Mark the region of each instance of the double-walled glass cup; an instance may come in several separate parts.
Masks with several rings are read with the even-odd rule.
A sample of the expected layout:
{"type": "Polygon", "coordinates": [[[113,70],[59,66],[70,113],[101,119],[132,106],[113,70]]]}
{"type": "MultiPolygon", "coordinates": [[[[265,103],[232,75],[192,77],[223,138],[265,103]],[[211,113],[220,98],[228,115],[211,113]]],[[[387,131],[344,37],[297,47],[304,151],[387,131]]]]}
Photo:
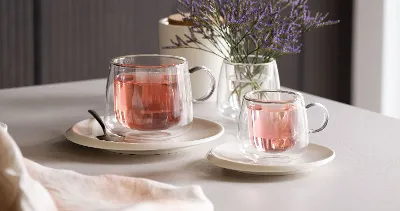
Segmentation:
{"type": "Polygon", "coordinates": [[[329,117],[327,109],[322,105],[318,103],[313,103],[305,105],[303,96],[300,93],[282,90],[256,90],[245,94],[242,104],[239,118],[238,129],[238,133],[239,149],[244,156],[256,162],[288,162],[298,158],[305,152],[309,142],[309,133],[314,133],[322,131],[327,125],[329,117]],[[306,109],[316,106],[322,109],[324,113],[324,119],[320,128],[316,129],[309,129],[306,111],[306,109]]]}
{"type": "Polygon", "coordinates": [[[127,140],[152,140],[157,141],[174,137],[181,135],[189,129],[193,120],[193,111],[191,86],[189,74],[201,70],[206,71],[210,77],[211,85],[207,93],[197,101],[207,100],[215,90],[215,80],[210,71],[205,67],[198,67],[188,68],[188,62],[184,58],[175,56],[163,55],[132,55],[130,56],[124,56],[112,59],[110,66],[110,70],[106,90],[106,103],[105,124],[108,132],[112,135],[123,137],[127,140]]]}

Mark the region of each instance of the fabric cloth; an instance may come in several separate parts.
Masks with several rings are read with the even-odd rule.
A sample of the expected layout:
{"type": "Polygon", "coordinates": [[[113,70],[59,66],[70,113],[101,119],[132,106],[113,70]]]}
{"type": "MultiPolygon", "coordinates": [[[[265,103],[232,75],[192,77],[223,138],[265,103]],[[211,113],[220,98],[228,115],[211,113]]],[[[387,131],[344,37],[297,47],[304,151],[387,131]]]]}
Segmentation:
{"type": "Polygon", "coordinates": [[[166,211],[213,211],[213,205],[206,197],[199,186],[178,187],[145,179],[119,176],[115,175],[87,176],[73,171],[48,168],[23,157],[17,145],[5,128],[0,127],[0,210],[15,211],[115,211],[157,211],[161,210],[166,211]]]}

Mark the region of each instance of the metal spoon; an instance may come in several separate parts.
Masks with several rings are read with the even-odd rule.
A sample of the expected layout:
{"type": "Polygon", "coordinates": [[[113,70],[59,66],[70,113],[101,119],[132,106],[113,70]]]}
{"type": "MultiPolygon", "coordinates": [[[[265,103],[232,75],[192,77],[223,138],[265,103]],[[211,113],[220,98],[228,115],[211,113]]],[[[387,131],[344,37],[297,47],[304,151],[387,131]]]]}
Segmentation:
{"type": "Polygon", "coordinates": [[[88,110],[88,111],[97,121],[100,125],[103,131],[103,134],[105,135],[95,136],[100,140],[107,140],[108,138],[108,136],[106,130],[105,125],[103,121],[99,115],[98,115],[96,111],[92,110],[88,110]]]}

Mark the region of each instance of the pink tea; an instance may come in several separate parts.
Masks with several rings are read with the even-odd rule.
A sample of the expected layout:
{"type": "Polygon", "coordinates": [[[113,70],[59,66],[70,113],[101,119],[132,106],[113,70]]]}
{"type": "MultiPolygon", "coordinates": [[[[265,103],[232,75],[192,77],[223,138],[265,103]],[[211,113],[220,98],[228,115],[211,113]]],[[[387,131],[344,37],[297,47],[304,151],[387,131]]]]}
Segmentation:
{"type": "Polygon", "coordinates": [[[137,130],[164,130],[176,125],[180,122],[181,116],[181,103],[179,94],[177,76],[160,73],[142,72],[144,73],[119,74],[114,81],[114,107],[117,119],[123,126],[137,130]]]}
{"type": "Polygon", "coordinates": [[[292,105],[251,105],[247,107],[249,108],[248,112],[249,130],[250,140],[253,146],[259,151],[271,153],[277,153],[285,151],[289,149],[295,145],[295,133],[293,125],[296,121],[292,118],[295,116],[296,108],[292,105]]]}

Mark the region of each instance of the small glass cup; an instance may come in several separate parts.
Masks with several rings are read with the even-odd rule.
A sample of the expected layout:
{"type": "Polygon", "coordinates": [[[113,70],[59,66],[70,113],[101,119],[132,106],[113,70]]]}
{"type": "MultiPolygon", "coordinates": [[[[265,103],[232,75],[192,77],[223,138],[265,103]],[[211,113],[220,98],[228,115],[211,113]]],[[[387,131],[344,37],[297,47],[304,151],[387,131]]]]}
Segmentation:
{"type": "Polygon", "coordinates": [[[106,103],[105,124],[108,132],[112,135],[124,138],[125,141],[133,140],[158,141],[175,137],[184,134],[190,127],[193,120],[193,101],[202,101],[208,99],[214,91],[215,87],[215,80],[210,70],[202,66],[193,67],[189,69],[187,60],[183,57],[164,55],[132,55],[115,58],[111,60],[110,69],[106,90],[106,103]],[[192,97],[191,86],[189,74],[201,70],[206,71],[210,78],[211,84],[208,91],[203,97],[193,100],[192,97]]]}
{"type": "Polygon", "coordinates": [[[281,90],[256,90],[245,94],[242,104],[239,118],[238,129],[238,134],[239,148],[242,155],[256,162],[289,162],[298,158],[305,152],[309,142],[309,133],[316,133],[322,131],[327,125],[329,119],[329,115],[327,109],[322,104],[316,103],[305,105],[303,95],[296,92],[281,90]],[[306,109],[316,106],[322,109],[324,113],[324,118],[321,128],[309,130],[306,109]]]}

